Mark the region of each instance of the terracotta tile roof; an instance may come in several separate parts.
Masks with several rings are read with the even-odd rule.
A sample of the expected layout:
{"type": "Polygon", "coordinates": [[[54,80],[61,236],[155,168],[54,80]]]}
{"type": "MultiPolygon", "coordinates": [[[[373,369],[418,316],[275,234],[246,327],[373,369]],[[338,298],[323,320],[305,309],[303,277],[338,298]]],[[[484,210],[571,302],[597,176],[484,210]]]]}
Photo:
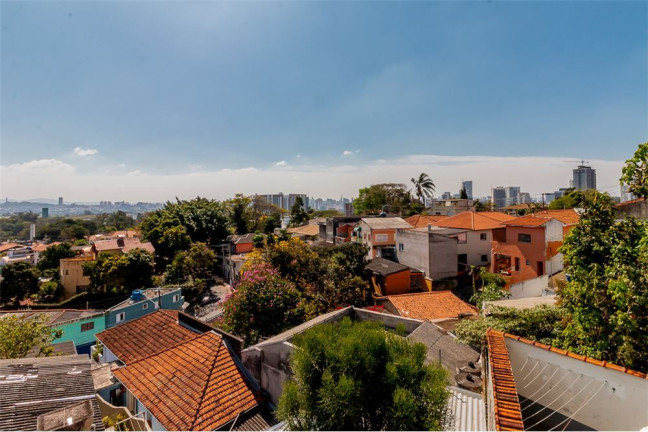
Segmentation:
{"type": "Polygon", "coordinates": [[[415,228],[425,228],[429,225],[434,225],[438,222],[448,218],[448,216],[444,215],[416,215],[403,219],[415,228]]]}
{"type": "Polygon", "coordinates": [[[645,201],[645,199],[643,198],[638,198],[636,199],[635,199],[623,202],[616,205],[618,207],[619,207],[623,206],[640,202],[645,201]]]}
{"type": "Polygon", "coordinates": [[[47,248],[61,244],[61,242],[53,242],[49,244],[40,243],[36,244],[32,244],[31,248],[32,248],[33,251],[38,252],[42,252],[46,250],[47,248]]]}
{"type": "Polygon", "coordinates": [[[115,239],[95,241],[93,244],[94,249],[98,252],[120,250],[124,253],[126,253],[133,249],[143,249],[151,253],[155,253],[155,250],[153,246],[150,242],[141,242],[139,238],[118,238],[120,239],[115,239]],[[123,245],[118,243],[123,241],[123,245]]]}
{"type": "Polygon", "coordinates": [[[233,420],[239,415],[257,406],[259,401],[236,364],[231,354],[220,336],[212,332],[208,332],[190,341],[128,365],[113,372],[116,377],[151,413],[167,430],[215,430],[233,420]]]}
{"type": "Polygon", "coordinates": [[[491,229],[502,228],[502,223],[516,219],[516,217],[500,212],[477,212],[465,211],[443,220],[436,223],[437,226],[451,228],[473,230],[487,230],[491,229]]]}
{"type": "Polygon", "coordinates": [[[566,225],[573,225],[579,223],[580,216],[578,212],[574,209],[566,209],[562,210],[548,210],[540,211],[533,214],[537,217],[546,218],[553,218],[560,221],[566,225]]]}
{"type": "Polygon", "coordinates": [[[123,362],[128,364],[150,356],[198,337],[198,334],[178,324],[178,311],[166,310],[158,310],[140,318],[116,326],[96,334],[96,338],[101,342],[116,356],[123,362]]]}
{"type": "Polygon", "coordinates": [[[11,243],[5,243],[0,245],[0,253],[11,249],[24,247],[23,245],[15,243],[9,242],[11,243]]]}
{"type": "Polygon", "coordinates": [[[486,335],[488,350],[489,373],[492,381],[493,395],[493,412],[495,420],[495,429],[499,431],[516,430],[524,430],[524,426],[521,411],[516,384],[513,375],[508,351],[504,337],[504,333],[489,328],[486,335]]]}
{"type": "Polygon", "coordinates": [[[409,229],[413,227],[403,219],[399,217],[368,217],[360,219],[371,229],[409,229]]]}
{"type": "Polygon", "coordinates": [[[458,318],[460,314],[477,315],[478,312],[476,308],[464,302],[457,297],[450,291],[434,291],[429,292],[388,296],[386,297],[394,306],[398,310],[400,315],[404,317],[425,320],[432,320],[458,318]]]}
{"type": "Polygon", "coordinates": [[[310,225],[300,226],[302,227],[291,228],[287,229],[287,232],[291,234],[296,234],[308,236],[315,236],[319,234],[319,225],[314,225],[308,224],[310,225]]]}
{"type": "MultiPolygon", "coordinates": [[[[594,359],[584,356],[576,354],[544,344],[518,336],[506,333],[502,333],[503,336],[514,340],[540,348],[549,351],[589,363],[595,365],[611,369],[638,377],[644,379],[648,379],[647,374],[633,370],[604,361],[594,359]]],[[[495,332],[492,328],[489,332],[495,332]]]]}
{"type": "Polygon", "coordinates": [[[551,218],[547,218],[537,217],[533,215],[527,215],[520,217],[510,221],[504,222],[504,225],[509,226],[539,227],[545,225],[551,218]]]}

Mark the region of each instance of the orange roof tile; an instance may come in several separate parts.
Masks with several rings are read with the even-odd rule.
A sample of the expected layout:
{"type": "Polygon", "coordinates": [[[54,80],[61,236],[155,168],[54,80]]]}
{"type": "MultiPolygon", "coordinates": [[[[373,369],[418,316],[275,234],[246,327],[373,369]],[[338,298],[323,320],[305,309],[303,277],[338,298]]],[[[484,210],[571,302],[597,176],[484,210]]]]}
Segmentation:
{"type": "Polygon", "coordinates": [[[394,305],[400,315],[405,317],[424,320],[432,320],[458,318],[460,314],[477,315],[478,312],[476,308],[464,302],[457,297],[450,291],[435,291],[431,292],[395,295],[385,297],[394,305]]]}
{"type": "MultiPolygon", "coordinates": [[[[644,373],[631,370],[627,368],[603,361],[598,360],[579,355],[535,341],[530,340],[522,337],[506,333],[502,333],[504,337],[505,337],[549,351],[593,364],[599,366],[615,370],[622,372],[648,380],[648,376],[644,373]]],[[[496,330],[488,330],[494,332],[496,330]]]]}
{"type": "Polygon", "coordinates": [[[488,350],[488,363],[490,376],[492,380],[493,396],[493,411],[495,419],[495,429],[499,431],[514,430],[524,430],[524,427],[515,380],[512,372],[509,354],[504,337],[504,333],[489,328],[486,335],[488,350]]]}
{"type": "Polygon", "coordinates": [[[93,246],[98,252],[120,250],[124,253],[126,253],[134,249],[143,249],[151,253],[155,253],[155,250],[153,246],[150,242],[141,242],[139,238],[125,238],[94,241],[93,246]],[[119,246],[118,241],[123,241],[123,245],[119,246]]]}
{"type": "Polygon", "coordinates": [[[500,228],[502,227],[501,223],[516,219],[516,217],[500,212],[477,212],[465,211],[438,222],[434,225],[441,227],[474,230],[486,230],[500,228]]]}
{"type": "Polygon", "coordinates": [[[38,252],[42,252],[46,250],[47,248],[61,244],[61,242],[53,242],[49,244],[40,243],[36,244],[32,244],[31,248],[32,248],[33,251],[38,252]]]}
{"type": "Polygon", "coordinates": [[[638,198],[631,200],[620,203],[615,206],[619,207],[623,206],[640,202],[645,201],[645,198],[638,198]]]}
{"type": "Polygon", "coordinates": [[[140,360],[182,343],[188,342],[200,335],[178,324],[178,311],[166,310],[158,310],[155,312],[111,328],[96,334],[96,338],[101,342],[116,356],[122,361],[127,364],[140,360]]]}
{"type": "Polygon", "coordinates": [[[113,372],[117,378],[151,413],[167,430],[215,430],[233,420],[239,415],[257,406],[259,402],[237,365],[221,337],[213,332],[208,332],[190,341],[128,365],[113,372]]]}
{"type": "Polygon", "coordinates": [[[416,215],[403,219],[415,228],[423,228],[429,225],[434,225],[438,222],[448,218],[448,216],[444,215],[416,215]]]}
{"type": "Polygon", "coordinates": [[[551,218],[547,218],[537,217],[532,214],[531,215],[527,215],[517,218],[514,220],[504,222],[504,225],[509,226],[539,227],[545,225],[551,218]]]}
{"type": "Polygon", "coordinates": [[[565,209],[563,210],[547,210],[541,211],[534,213],[535,216],[543,218],[553,218],[560,221],[566,225],[573,225],[578,223],[580,218],[579,214],[576,210],[572,209],[565,209]]]}
{"type": "Polygon", "coordinates": [[[24,247],[23,245],[11,242],[7,243],[5,243],[0,245],[0,252],[4,252],[11,249],[20,247],[24,247]]]}

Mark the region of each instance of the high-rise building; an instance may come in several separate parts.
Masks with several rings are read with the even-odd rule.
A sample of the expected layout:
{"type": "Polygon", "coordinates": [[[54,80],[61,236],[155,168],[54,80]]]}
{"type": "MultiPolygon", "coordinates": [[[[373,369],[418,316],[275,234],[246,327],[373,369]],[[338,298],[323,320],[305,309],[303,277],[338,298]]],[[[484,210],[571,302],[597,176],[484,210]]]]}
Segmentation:
{"type": "Polygon", "coordinates": [[[505,198],[505,206],[508,206],[518,204],[519,202],[520,187],[506,187],[505,190],[506,195],[505,198]]]}
{"type": "Polygon", "coordinates": [[[58,205],[61,206],[63,205],[63,197],[58,197],[58,205]]]}
{"type": "Polygon", "coordinates": [[[41,217],[44,218],[48,218],[49,216],[49,209],[48,207],[44,207],[42,208],[41,217]]]}
{"type": "Polygon", "coordinates": [[[581,164],[577,168],[573,170],[573,174],[572,187],[577,190],[581,190],[596,189],[596,170],[588,166],[581,164]]]}
{"type": "Polygon", "coordinates": [[[345,216],[349,217],[354,215],[354,210],[353,203],[351,202],[346,202],[344,205],[344,212],[345,216]]]}
{"type": "Polygon", "coordinates": [[[519,195],[518,204],[528,204],[532,202],[530,194],[526,192],[520,192],[519,195]]]}
{"type": "Polygon", "coordinates": [[[450,199],[452,198],[452,194],[449,192],[444,192],[441,197],[441,199],[450,199]]]}
{"type": "Polygon", "coordinates": [[[470,179],[469,181],[463,181],[462,183],[462,187],[465,191],[468,199],[473,199],[473,183],[470,179]]]}
{"type": "Polygon", "coordinates": [[[500,186],[498,187],[493,188],[493,203],[496,208],[501,208],[506,206],[506,196],[507,198],[506,188],[500,186]]]}

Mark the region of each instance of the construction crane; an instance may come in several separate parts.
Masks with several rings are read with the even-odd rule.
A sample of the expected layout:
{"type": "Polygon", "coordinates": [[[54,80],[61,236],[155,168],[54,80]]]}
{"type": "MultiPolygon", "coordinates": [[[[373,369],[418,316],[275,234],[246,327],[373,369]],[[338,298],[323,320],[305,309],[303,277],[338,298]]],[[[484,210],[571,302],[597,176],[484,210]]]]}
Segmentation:
{"type": "Polygon", "coordinates": [[[590,163],[590,161],[582,160],[578,161],[562,161],[565,163],[580,163],[579,167],[580,166],[584,166],[585,163],[590,163]]]}

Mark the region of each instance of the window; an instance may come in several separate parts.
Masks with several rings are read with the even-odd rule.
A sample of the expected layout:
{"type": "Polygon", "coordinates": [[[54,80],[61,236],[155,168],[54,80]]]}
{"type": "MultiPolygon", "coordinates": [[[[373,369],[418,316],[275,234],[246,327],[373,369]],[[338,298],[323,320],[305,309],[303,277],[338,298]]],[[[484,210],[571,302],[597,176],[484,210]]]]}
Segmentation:
{"type": "Polygon", "coordinates": [[[528,260],[526,260],[526,265],[529,266],[530,265],[530,261],[528,260]]]}
{"type": "Polygon", "coordinates": [[[149,305],[148,303],[144,303],[143,306],[143,310],[144,310],[148,309],[149,305]]]}
{"type": "Polygon", "coordinates": [[[486,255],[482,254],[481,257],[481,262],[487,262],[488,260],[488,255],[486,255]]]}
{"type": "Polygon", "coordinates": [[[66,268],[65,273],[66,276],[69,275],[69,270],[67,269],[66,268]]]}
{"type": "Polygon", "coordinates": [[[467,235],[466,233],[462,233],[457,236],[458,242],[458,244],[466,244],[467,242],[467,235]]]}
{"type": "Polygon", "coordinates": [[[516,257],[515,260],[514,272],[515,271],[519,271],[520,269],[520,258],[516,257]]]}
{"type": "Polygon", "coordinates": [[[116,319],[117,324],[125,319],[125,313],[123,312],[118,314],[117,313],[116,319]]]}
{"type": "Polygon", "coordinates": [[[519,234],[518,235],[518,240],[519,242],[530,243],[531,241],[531,235],[529,234],[525,234],[521,233],[519,234]]]}
{"type": "Polygon", "coordinates": [[[399,243],[399,251],[404,251],[404,247],[403,243],[399,243]]]}
{"type": "Polygon", "coordinates": [[[487,233],[480,233],[480,240],[485,241],[487,240],[487,233]]]}
{"type": "Polygon", "coordinates": [[[173,302],[178,302],[180,298],[180,296],[181,295],[177,294],[173,296],[173,302]]]}
{"type": "Polygon", "coordinates": [[[88,331],[94,329],[94,322],[91,322],[87,323],[81,324],[81,331],[83,332],[88,331]]]}
{"type": "Polygon", "coordinates": [[[387,234],[376,234],[375,237],[375,241],[378,242],[384,242],[388,241],[388,237],[387,234]]]}

